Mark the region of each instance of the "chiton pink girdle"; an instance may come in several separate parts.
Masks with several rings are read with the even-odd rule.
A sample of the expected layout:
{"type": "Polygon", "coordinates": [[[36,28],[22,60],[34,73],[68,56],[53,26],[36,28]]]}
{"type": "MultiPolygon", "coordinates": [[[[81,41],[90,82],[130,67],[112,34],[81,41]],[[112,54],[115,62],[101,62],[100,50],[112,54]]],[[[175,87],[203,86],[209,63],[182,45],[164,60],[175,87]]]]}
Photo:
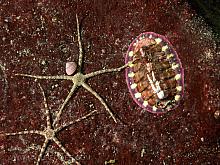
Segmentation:
{"type": "Polygon", "coordinates": [[[175,109],[179,104],[183,96],[184,92],[184,73],[182,65],[180,60],[178,56],[171,43],[163,36],[159,34],[152,32],[146,32],[140,34],[130,45],[125,58],[125,64],[130,62],[129,67],[126,68],[126,79],[129,90],[131,95],[134,100],[141,108],[145,109],[150,112],[155,113],[163,113],[175,109]]]}

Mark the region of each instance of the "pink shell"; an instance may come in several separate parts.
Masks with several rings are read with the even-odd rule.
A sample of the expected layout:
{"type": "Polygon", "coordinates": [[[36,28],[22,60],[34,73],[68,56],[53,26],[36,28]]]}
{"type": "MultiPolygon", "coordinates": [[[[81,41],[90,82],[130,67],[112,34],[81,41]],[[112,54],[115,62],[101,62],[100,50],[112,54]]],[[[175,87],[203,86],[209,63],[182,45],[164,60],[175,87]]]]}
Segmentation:
{"type": "Polygon", "coordinates": [[[67,62],[66,65],[66,73],[67,75],[71,75],[75,72],[77,68],[77,64],[74,62],[67,62]]]}

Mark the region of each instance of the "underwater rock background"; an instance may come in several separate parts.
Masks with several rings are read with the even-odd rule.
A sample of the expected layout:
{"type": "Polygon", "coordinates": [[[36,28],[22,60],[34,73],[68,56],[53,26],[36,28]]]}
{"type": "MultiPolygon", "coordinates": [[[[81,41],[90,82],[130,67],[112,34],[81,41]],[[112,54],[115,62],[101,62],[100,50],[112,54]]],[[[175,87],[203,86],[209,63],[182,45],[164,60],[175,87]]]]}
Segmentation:
{"type": "MultiPolygon", "coordinates": [[[[11,164],[35,164],[44,138],[37,135],[2,136],[2,133],[37,129],[43,130],[46,124],[44,119],[42,96],[36,83],[33,79],[14,76],[15,73],[26,73],[34,75],[65,75],[65,62],[70,61],[76,61],[79,57],[76,26],[76,13],[80,21],[83,47],[85,56],[84,61],[84,74],[105,68],[115,68],[124,64],[124,57],[129,45],[136,36],[143,32],[152,31],[167,37],[177,51],[185,72],[185,95],[179,107],[168,113],[158,116],[143,110],[132,100],[126,84],[124,71],[117,73],[110,73],[94,77],[88,82],[96,92],[100,94],[120,120],[117,124],[111,119],[101,103],[83,88],[79,88],[66,107],[60,122],[64,123],[76,119],[92,110],[97,110],[102,113],[58,133],[58,137],[67,150],[83,164],[109,164],[113,162],[120,165],[127,164],[200,164],[217,164],[220,160],[220,124],[219,83],[220,77],[219,70],[220,56],[219,40],[201,17],[199,17],[186,1],[178,0],[169,1],[163,0],[135,1],[131,0],[125,1],[107,1],[95,0],[69,1],[53,0],[43,1],[13,0],[9,1],[0,1],[0,128],[0,164],[6,165],[11,164]]],[[[54,114],[63,102],[71,86],[71,82],[65,81],[58,81],[40,80],[41,84],[45,90],[50,110],[54,114]]],[[[43,159],[41,164],[61,164],[69,158],[53,143],[49,147],[43,159]]]]}

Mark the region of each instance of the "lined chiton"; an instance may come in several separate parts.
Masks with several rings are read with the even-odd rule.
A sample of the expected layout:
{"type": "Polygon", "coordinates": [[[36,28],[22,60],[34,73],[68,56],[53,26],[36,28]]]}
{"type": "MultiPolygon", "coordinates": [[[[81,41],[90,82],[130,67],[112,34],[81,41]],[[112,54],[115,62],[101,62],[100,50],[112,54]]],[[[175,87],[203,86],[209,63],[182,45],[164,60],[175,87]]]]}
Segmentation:
{"type": "Polygon", "coordinates": [[[163,113],[171,110],[177,107],[183,95],[184,78],[184,74],[180,59],[179,59],[177,54],[170,42],[163,36],[152,32],[147,32],[140,34],[130,45],[126,57],[125,62],[128,63],[130,62],[129,67],[126,68],[126,79],[128,87],[132,97],[139,106],[148,111],[154,113],[163,113]]]}

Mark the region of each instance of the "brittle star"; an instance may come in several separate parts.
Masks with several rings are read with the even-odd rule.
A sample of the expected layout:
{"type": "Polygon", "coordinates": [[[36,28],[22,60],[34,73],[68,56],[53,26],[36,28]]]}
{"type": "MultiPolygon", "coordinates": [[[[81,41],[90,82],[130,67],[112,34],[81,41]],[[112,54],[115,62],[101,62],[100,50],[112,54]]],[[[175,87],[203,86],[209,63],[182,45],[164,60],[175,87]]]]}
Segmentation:
{"type": "Polygon", "coordinates": [[[25,74],[14,74],[16,75],[38,79],[53,79],[64,80],[68,80],[72,81],[73,85],[72,85],[71,89],[62,105],[59,110],[53,124],[54,126],[60,119],[60,117],[65,106],[66,105],[76,89],[78,87],[82,86],[97,98],[105,108],[108,113],[109,113],[113,120],[117,123],[116,119],[111,111],[105,102],[100,95],[93,90],[86,82],[86,80],[92,77],[102,74],[112,72],[118,72],[127,67],[132,63],[130,62],[120,67],[116,68],[109,69],[105,69],[93,72],[87,74],[83,74],[82,71],[83,53],[81,39],[79,25],[78,17],[76,13],[77,31],[78,40],[79,50],[78,68],[78,72],[75,75],[71,76],[68,75],[48,76],[31,75],[25,74]]]}
{"type": "Polygon", "coordinates": [[[3,135],[10,136],[18,135],[31,134],[38,134],[44,136],[45,138],[44,142],[41,148],[40,153],[37,160],[36,165],[39,165],[46,151],[46,149],[50,141],[54,141],[65,154],[70,158],[72,162],[78,164],[76,165],[80,165],[80,163],[66,150],[58,139],[57,140],[56,134],[62,130],[63,129],[70,126],[87,118],[90,117],[98,111],[96,110],[95,110],[82,117],[68,123],[60,126],[61,127],[54,128],[52,125],[51,119],[50,117],[50,113],[45,95],[44,91],[40,84],[39,85],[39,86],[42,92],[44,100],[44,104],[46,120],[46,127],[44,131],[39,130],[35,130],[23,131],[12,133],[3,133],[3,135]]]}

